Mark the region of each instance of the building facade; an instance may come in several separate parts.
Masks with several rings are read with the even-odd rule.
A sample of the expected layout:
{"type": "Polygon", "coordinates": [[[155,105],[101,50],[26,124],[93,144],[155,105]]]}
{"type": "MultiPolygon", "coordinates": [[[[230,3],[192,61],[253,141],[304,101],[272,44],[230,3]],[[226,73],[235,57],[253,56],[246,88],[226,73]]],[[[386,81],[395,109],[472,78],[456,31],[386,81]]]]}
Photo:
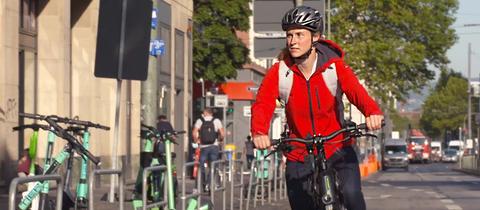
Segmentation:
{"type": "MultiPolygon", "coordinates": [[[[96,78],[94,74],[96,43],[100,0],[0,0],[0,74],[0,169],[15,168],[21,150],[29,147],[28,139],[33,132],[13,132],[12,127],[22,124],[34,123],[32,120],[20,118],[17,114],[22,112],[48,115],[53,114],[66,117],[74,117],[110,126],[110,131],[91,129],[90,151],[102,159],[102,168],[110,168],[114,135],[116,92],[116,79],[96,78]]],[[[159,91],[155,96],[158,100],[158,113],[166,115],[177,130],[187,130],[191,124],[191,110],[192,80],[191,61],[193,0],[158,0],[154,5],[158,11],[157,19],[156,38],[165,41],[165,54],[153,58],[154,62],[149,63],[157,70],[159,91]]],[[[124,81],[121,89],[119,142],[117,152],[127,176],[131,177],[138,168],[140,145],[141,82],[137,81],[124,81]]],[[[10,179],[16,176],[16,170],[0,170],[0,186],[8,185],[10,179]]],[[[40,132],[37,154],[40,160],[46,153],[46,132],[40,132]]],[[[179,140],[181,146],[175,148],[177,154],[185,154],[185,142],[189,139],[187,135],[179,140]]],[[[55,143],[54,154],[60,151],[66,142],[57,139],[55,143]]],[[[183,155],[179,155],[179,161],[183,160],[183,155]]]]}

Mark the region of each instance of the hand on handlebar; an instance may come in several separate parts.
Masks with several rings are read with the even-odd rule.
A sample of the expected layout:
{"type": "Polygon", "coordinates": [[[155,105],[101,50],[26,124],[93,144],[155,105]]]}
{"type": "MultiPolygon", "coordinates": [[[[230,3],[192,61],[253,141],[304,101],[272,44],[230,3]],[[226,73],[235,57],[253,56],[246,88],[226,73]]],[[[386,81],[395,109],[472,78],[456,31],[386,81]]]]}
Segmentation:
{"type": "Polygon", "coordinates": [[[257,135],[253,137],[253,142],[256,148],[261,149],[266,149],[270,147],[271,146],[271,142],[268,136],[269,135],[257,135]]]}
{"type": "Polygon", "coordinates": [[[366,118],[366,122],[368,130],[372,131],[380,129],[382,126],[383,121],[384,117],[383,115],[371,115],[367,117],[366,118]]]}

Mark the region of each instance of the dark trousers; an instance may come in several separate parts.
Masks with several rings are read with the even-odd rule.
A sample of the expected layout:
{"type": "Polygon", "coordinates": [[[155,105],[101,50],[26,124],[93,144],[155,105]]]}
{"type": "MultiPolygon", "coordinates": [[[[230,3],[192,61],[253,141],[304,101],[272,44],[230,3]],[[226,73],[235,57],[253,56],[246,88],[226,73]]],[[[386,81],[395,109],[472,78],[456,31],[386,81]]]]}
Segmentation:
{"type": "Polygon", "coordinates": [[[246,170],[250,170],[251,169],[251,165],[254,158],[255,158],[254,155],[247,155],[249,154],[246,155],[247,165],[248,169],[246,170]]]}
{"type": "MultiPolygon", "coordinates": [[[[342,149],[343,155],[336,154],[330,159],[336,159],[332,164],[333,169],[337,172],[337,176],[340,180],[340,187],[343,194],[345,207],[349,210],[365,210],[366,206],[361,189],[361,182],[358,161],[355,151],[350,147],[342,149]]],[[[287,161],[286,172],[287,188],[290,205],[293,210],[317,210],[314,205],[314,200],[320,199],[322,198],[314,198],[309,194],[310,188],[310,183],[308,180],[312,173],[305,165],[304,163],[287,161]]]]}
{"type": "Polygon", "coordinates": [[[210,164],[207,166],[211,167],[211,162],[212,162],[219,159],[219,147],[216,145],[211,145],[211,146],[203,148],[201,148],[200,157],[200,164],[202,180],[203,185],[211,183],[210,182],[210,174],[209,172],[207,176],[205,176],[205,163],[206,163],[210,164]]]}

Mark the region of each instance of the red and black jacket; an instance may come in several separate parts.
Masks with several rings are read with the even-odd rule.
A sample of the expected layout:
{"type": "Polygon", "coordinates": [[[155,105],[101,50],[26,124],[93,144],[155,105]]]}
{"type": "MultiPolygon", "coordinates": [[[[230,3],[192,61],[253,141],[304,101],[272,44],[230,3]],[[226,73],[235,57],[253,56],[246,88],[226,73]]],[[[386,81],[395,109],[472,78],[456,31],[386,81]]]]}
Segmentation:
{"type": "MultiPolygon", "coordinates": [[[[296,65],[288,58],[284,61],[293,73],[293,82],[289,97],[285,109],[287,121],[290,131],[290,137],[295,137],[304,138],[308,135],[327,135],[340,128],[343,121],[343,103],[330,93],[321,74],[333,63],[335,64],[338,81],[338,87],[347,96],[348,100],[358,108],[366,117],[373,115],[382,113],[375,101],[370,97],[365,89],[359,82],[357,78],[351,69],[343,60],[344,53],[333,41],[323,40],[316,44],[317,60],[317,67],[315,71],[308,81],[306,79],[296,65]]],[[[255,102],[252,107],[251,122],[251,131],[253,136],[264,134],[268,135],[270,123],[276,104],[276,100],[279,96],[279,63],[277,62],[270,68],[263,81],[258,91],[255,102]]],[[[292,142],[294,149],[285,155],[289,161],[294,161],[303,162],[307,152],[303,143],[292,142]]],[[[328,158],[338,149],[353,144],[353,141],[347,141],[333,144],[325,144],[326,157],[328,158]]],[[[344,135],[338,135],[332,142],[338,141],[343,139],[344,135]]]]}

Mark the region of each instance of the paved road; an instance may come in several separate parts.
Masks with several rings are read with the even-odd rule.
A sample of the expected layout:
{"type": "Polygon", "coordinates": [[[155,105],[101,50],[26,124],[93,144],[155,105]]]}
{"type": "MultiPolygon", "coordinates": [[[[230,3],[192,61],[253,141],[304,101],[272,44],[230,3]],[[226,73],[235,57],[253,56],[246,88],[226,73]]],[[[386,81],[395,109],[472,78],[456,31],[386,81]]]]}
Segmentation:
{"type": "Polygon", "coordinates": [[[375,174],[364,180],[363,189],[369,210],[391,209],[394,210],[410,210],[414,209],[429,210],[438,210],[442,209],[453,210],[476,210],[480,209],[480,178],[451,170],[457,166],[454,164],[433,163],[431,164],[412,164],[408,173],[401,170],[391,170],[375,174]]]}

